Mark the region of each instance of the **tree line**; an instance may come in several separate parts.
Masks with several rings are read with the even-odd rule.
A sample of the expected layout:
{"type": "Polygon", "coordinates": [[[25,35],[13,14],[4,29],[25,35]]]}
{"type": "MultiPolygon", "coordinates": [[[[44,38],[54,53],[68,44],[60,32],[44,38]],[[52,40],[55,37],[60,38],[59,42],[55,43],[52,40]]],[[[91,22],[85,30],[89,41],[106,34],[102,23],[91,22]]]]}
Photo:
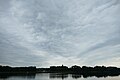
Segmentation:
{"type": "Polygon", "coordinates": [[[22,67],[16,67],[4,66],[0,66],[0,73],[36,73],[36,69],[37,70],[36,66],[22,67]]]}
{"type": "Polygon", "coordinates": [[[62,66],[64,65],[60,66],[50,66],[50,68],[39,68],[38,71],[40,72],[55,73],[70,74],[78,74],[83,76],[84,77],[94,76],[99,77],[112,76],[116,76],[120,75],[120,68],[114,67],[108,66],[110,67],[102,66],[98,66],[92,67],[82,66],[82,67],[75,65],[69,68],[66,66],[62,66]]]}
{"type": "Polygon", "coordinates": [[[0,73],[73,73],[80,74],[89,75],[87,74],[93,75],[97,74],[102,75],[106,74],[107,75],[113,75],[120,74],[120,68],[114,67],[98,66],[93,67],[83,66],[81,67],[76,65],[69,67],[65,66],[61,65],[63,66],[51,66],[48,68],[36,68],[36,66],[22,67],[16,67],[4,66],[0,66],[0,73]]]}

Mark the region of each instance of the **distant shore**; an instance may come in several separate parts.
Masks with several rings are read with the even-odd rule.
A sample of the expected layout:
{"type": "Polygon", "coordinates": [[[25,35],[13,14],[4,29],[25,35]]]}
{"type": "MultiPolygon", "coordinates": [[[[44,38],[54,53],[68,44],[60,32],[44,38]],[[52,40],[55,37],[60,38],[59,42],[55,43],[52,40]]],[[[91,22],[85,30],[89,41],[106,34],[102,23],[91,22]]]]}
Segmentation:
{"type": "Polygon", "coordinates": [[[116,76],[120,75],[120,68],[114,67],[97,66],[93,67],[82,66],[82,67],[75,65],[69,68],[67,66],[63,66],[63,65],[61,66],[50,66],[50,68],[36,68],[36,66],[22,67],[16,67],[4,66],[0,66],[0,75],[5,75],[3,74],[8,75],[12,74],[14,75],[21,74],[25,74],[29,75],[39,73],[54,73],[69,74],[77,74],[85,76],[99,76],[97,77],[101,76],[105,77],[103,76],[116,76]]]}

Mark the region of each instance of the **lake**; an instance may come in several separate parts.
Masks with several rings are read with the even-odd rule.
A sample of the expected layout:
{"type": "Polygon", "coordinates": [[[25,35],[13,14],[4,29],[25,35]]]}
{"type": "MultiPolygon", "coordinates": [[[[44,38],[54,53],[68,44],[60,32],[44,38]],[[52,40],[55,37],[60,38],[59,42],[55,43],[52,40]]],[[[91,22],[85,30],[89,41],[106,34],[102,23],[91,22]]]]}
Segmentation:
{"type": "Polygon", "coordinates": [[[38,73],[40,74],[36,74],[32,75],[34,74],[30,75],[18,75],[4,76],[0,76],[0,80],[120,80],[120,76],[113,76],[99,77],[92,76],[90,77],[91,76],[87,77],[89,76],[85,77],[80,75],[74,74],[65,74],[51,73],[38,73]]]}

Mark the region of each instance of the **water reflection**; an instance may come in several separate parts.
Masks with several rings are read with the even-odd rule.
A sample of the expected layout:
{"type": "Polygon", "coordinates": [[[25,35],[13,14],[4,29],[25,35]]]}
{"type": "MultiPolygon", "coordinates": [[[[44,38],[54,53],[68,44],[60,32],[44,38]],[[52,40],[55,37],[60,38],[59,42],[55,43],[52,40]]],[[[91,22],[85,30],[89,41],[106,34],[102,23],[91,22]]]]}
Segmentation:
{"type": "MultiPolygon", "coordinates": [[[[22,74],[18,73],[20,74],[15,73],[9,74],[10,73],[6,74],[5,73],[3,74],[4,73],[0,74],[0,79],[10,80],[8,79],[13,78],[15,78],[13,77],[18,78],[15,80],[19,79],[17,80],[21,79],[22,80],[23,79],[24,80],[28,79],[27,80],[31,79],[34,80],[39,80],[40,79],[41,80],[41,78],[44,79],[44,78],[47,80],[55,79],[55,80],[59,79],[64,80],[64,79],[68,80],[70,77],[70,80],[73,80],[81,78],[84,80],[86,78],[90,79],[88,78],[92,77],[101,78],[104,78],[104,80],[107,80],[108,76],[102,75],[91,75],[83,74],[85,75],[77,74],[70,74],[56,73],[37,73],[39,74],[33,73],[20,73],[22,74]],[[49,77],[48,79],[45,78],[49,77]]],[[[113,77],[117,77],[120,75],[108,75],[112,78],[113,77]]]]}
{"type": "Polygon", "coordinates": [[[63,78],[68,78],[68,74],[55,73],[50,73],[49,76],[49,78],[60,78],[65,79],[63,78]]]}
{"type": "Polygon", "coordinates": [[[77,79],[83,77],[81,75],[77,74],[72,74],[72,78],[73,78],[77,79]]]}
{"type": "MultiPolygon", "coordinates": [[[[56,73],[50,73],[49,76],[49,78],[60,78],[65,79],[63,78],[68,78],[68,74],[56,73]]],[[[81,78],[82,76],[79,74],[70,74],[72,78],[77,79],[77,78],[81,78]]]]}
{"type": "Polygon", "coordinates": [[[12,77],[17,77],[30,79],[35,79],[36,75],[36,73],[18,73],[20,74],[16,73],[11,73],[13,74],[7,73],[4,73],[0,74],[0,79],[6,79],[12,77]]]}
{"type": "MultiPolygon", "coordinates": [[[[102,78],[113,77],[120,76],[118,75],[108,75],[110,76],[106,75],[101,75],[103,74],[99,75],[98,74],[94,75],[82,74],[83,75],[79,74],[70,74],[73,79],[77,79],[82,77],[83,78],[87,78],[91,77],[102,78]]],[[[62,79],[70,77],[67,75],[69,74],[56,73],[50,73],[49,76],[49,78],[62,78],[62,79]]]]}

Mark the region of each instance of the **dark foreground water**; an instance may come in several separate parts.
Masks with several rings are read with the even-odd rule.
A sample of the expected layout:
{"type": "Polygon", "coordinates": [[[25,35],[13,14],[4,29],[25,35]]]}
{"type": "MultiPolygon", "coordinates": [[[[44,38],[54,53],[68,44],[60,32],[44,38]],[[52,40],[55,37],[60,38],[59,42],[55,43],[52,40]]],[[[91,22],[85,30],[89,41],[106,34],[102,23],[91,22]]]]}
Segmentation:
{"type": "Polygon", "coordinates": [[[0,76],[0,80],[120,80],[120,76],[112,76],[100,77],[90,76],[92,77],[89,76],[85,77],[87,76],[83,76],[75,74],[59,74],[55,73],[57,74],[53,73],[38,73],[40,74],[36,74],[24,75],[25,74],[21,75],[10,75],[12,76],[8,75],[10,76],[4,75],[5,76],[0,76]]]}

